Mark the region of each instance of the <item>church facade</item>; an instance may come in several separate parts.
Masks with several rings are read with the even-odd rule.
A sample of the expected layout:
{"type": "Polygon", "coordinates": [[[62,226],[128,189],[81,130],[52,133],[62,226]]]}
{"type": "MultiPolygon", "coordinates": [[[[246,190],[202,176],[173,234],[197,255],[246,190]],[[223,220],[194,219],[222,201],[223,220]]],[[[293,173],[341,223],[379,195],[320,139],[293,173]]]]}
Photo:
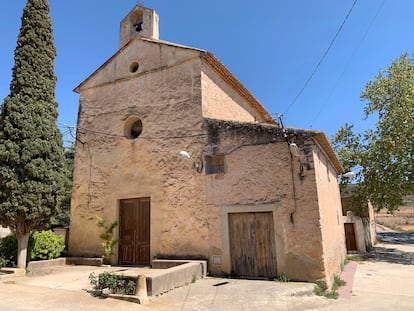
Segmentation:
{"type": "Polygon", "coordinates": [[[330,288],[335,274],[340,273],[346,250],[340,197],[337,176],[342,168],[325,135],[319,131],[285,128],[278,124],[254,97],[213,54],[206,51],[160,40],[158,29],[158,16],[154,10],[137,6],[121,21],[120,49],[74,90],[80,95],[71,211],[69,250],[71,256],[102,256],[102,248],[95,216],[101,217],[108,223],[119,222],[114,233],[117,241],[110,263],[129,266],[150,265],[154,258],[195,258],[208,260],[208,271],[214,275],[232,275],[251,278],[274,278],[282,275],[294,280],[320,282],[330,288]]]}

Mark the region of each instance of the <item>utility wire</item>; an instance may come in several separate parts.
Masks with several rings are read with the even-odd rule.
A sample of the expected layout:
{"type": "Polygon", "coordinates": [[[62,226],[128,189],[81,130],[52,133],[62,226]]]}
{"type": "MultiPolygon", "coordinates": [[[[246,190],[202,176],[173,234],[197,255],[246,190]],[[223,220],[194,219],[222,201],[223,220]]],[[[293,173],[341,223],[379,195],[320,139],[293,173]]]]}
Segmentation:
{"type": "Polygon", "coordinates": [[[304,91],[316,73],[325,58],[339,35],[343,28],[358,0],[354,0],[354,1],[350,9],[344,19],[341,25],[337,31],[334,37],[330,43],[327,49],[321,58],[311,74],[307,80],[304,85],[294,99],[289,105],[285,111],[284,111],[283,115],[287,113],[290,109],[297,101],[304,91]]]}
{"type": "Polygon", "coordinates": [[[376,13],[369,25],[362,38],[359,43],[354,50],[350,58],[349,58],[345,67],[338,79],[336,81],[333,87],[330,92],[328,97],[312,121],[310,125],[310,128],[312,128],[313,124],[319,117],[322,112],[328,103],[340,81],[343,77],[350,64],[352,59],[353,59],[360,47],[367,37],[373,25],[384,5],[386,1],[387,0],[383,0],[376,13]]]}

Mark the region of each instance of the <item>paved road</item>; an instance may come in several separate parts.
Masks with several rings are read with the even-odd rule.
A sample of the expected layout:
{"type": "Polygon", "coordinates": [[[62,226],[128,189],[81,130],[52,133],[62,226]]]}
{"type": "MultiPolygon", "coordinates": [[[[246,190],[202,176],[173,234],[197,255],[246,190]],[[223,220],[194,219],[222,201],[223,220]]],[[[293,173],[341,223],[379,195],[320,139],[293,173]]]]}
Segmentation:
{"type": "Polygon", "coordinates": [[[414,310],[414,234],[393,232],[381,232],[377,235],[382,242],[375,246],[374,250],[367,255],[368,260],[360,263],[357,269],[351,298],[347,300],[338,300],[325,310],[338,310],[338,311],[355,309],[360,310],[414,310]]]}
{"type": "Polygon", "coordinates": [[[4,282],[0,282],[0,310],[15,311],[50,311],[54,310],[67,311],[99,310],[106,311],[142,310],[183,311],[220,311],[247,310],[251,311],[284,310],[327,310],[331,311],[368,310],[414,310],[414,250],[413,235],[388,233],[379,235],[384,242],[376,246],[374,252],[370,253],[367,261],[359,263],[356,271],[352,295],[349,299],[330,300],[312,295],[301,295],[309,292],[308,284],[288,283],[283,284],[274,282],[206,278],[188,286],[177,289],[154,299],[144,306],[111,299],[100,299],[93,297],[81,289],[87,287],[87,277],[91,271],[87,270],[69,270],[47,276],[18,278],[4,282]]]}
{"type": "Polygon", "coordinates": [[[378,238],[385,243],[393,244],[410,245],[414,245],[414,234],[412,233],[399,232],[389,231],[385,231],[377,233],[378,238]]]}
{"type": "Polygon", "coordinates": [[[113,311],[147,310],[138,305],[131,305],[131,303],[109,299],[101,300],[91,296],[87,292],[47,288],[43,287],[32,287],[16,284],[0,284],[0,310],[5,311],[66,311],[84,311],[86,310],[113,311]]]}

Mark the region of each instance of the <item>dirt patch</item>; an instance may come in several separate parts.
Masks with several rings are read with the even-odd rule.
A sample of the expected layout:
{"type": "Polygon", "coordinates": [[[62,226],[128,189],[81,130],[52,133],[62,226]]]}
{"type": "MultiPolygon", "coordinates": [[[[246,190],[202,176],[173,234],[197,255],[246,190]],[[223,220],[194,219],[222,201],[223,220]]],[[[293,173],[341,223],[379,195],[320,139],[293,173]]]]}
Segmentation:
{"type": "Polygon", "coordinates": [[[387,214],[386,211],[381,211],[375,214],[375,218],[377,223],[384,226],[397,230],[410,231],[414,230],[414,206],[403,206],[397,211],[392,214],[387,214]]]}

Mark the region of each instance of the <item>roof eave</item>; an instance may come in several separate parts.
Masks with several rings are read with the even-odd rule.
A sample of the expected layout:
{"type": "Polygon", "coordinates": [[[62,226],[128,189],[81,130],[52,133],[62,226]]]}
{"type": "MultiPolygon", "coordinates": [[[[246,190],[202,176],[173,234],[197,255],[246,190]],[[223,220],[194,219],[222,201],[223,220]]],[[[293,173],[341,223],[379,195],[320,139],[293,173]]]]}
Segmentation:
{"type": "Polygon", "coordinates": [[[329,159],[335,170],[337,174],[342,174],[344,171],[344,169],[340,162],[329,141],[325,134],[322,132],[317,132],[315,136],[311,137],[320,147],[325,153],[329,159]]]}

